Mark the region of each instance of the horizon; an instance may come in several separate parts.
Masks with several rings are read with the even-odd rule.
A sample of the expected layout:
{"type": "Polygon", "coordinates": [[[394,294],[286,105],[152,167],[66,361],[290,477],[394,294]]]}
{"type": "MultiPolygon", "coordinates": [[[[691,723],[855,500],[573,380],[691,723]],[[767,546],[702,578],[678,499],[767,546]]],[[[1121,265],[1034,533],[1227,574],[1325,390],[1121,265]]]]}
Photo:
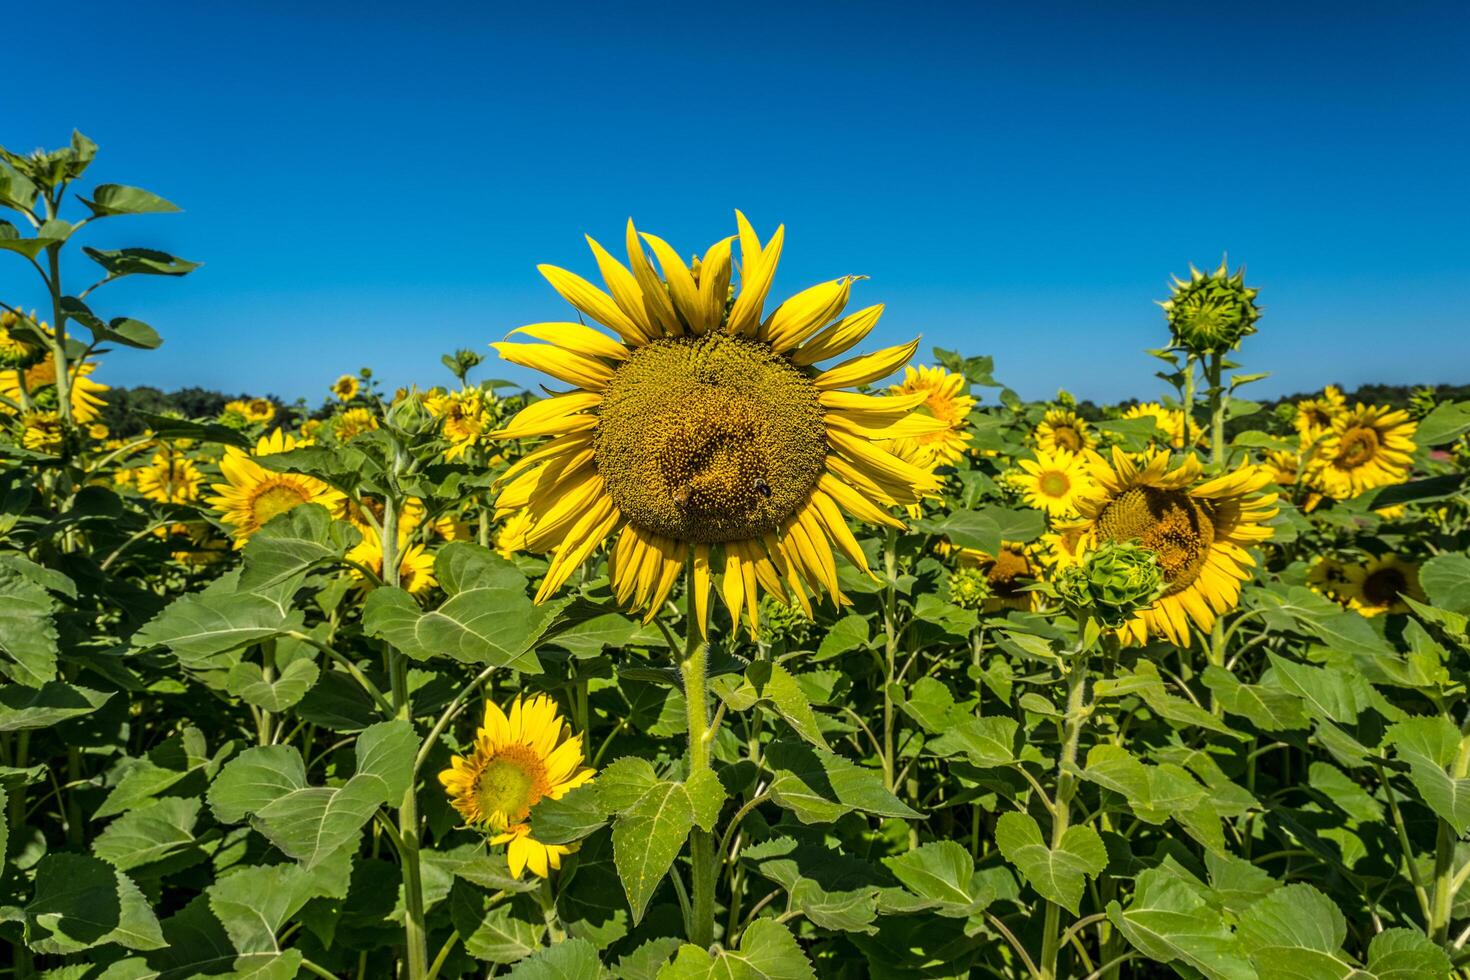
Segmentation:
{"type": "MultiPolygon", "coordinates": [[[[572,311],[534,271],[544,261],[595,277],[584,232],[618,252],[628,216],[688,254],[733,231],[733,209],[744,209],[763,236],[784,222],[789,238],[769,307],[807,285],[848,273],[872,277],[854,288],[853,307],[886,303],[884,319],[864,350],[908,339],[995,359],[995,376],[1030,401],[1065,390],[1099,403],[1167,395],[1145,350],[1168,342],[1161,310],[1169,277],[1231,259],[1260,290],[1264,316],[1237,360],[1272,377],[1242,393],[1263,400],[1337,384],[1459,384],[1470,380],[1463,352],[1470,283],[1460,267],[1469,225],[1467,128],[1445,125],[1470,92],[1463,52],[1470,21],[1454,4],[1419,6],[1412,21],[1386,11],[1308,4],[1220,22],[1215,15],[1142,5],[1122,14],[1065,4],[1038,11],[856,6],[839,22],[810,9],[758,9],[759,35],[747,42],[718,15],[687,10],[652,34],[634,17],[592,6],[551,27],[525,14],[440,5],[408,24],[385,6],[298,9],[269,4],[135,14],[82,46],[95,73],[62,75],[7,112],[0,143],[19,151],[63,144],[75,126],[102,147],[80,188],[107,181],[142,186],[180,205],[183,215],[122,219],[87,241],[161,247],[205,265],[185,280],[127,280],[97,294],[99,309],[152,323],[166,339],[159,352],[117,351],[97,380],[167,391],[190,385],[317,401],[334,378],[367,365],[387,388],[445,383],[439,355],[464,346],[488,356],[474,376],[528,383],[532,374],[497,360],[486,345],[523,323],[567,318],[572,311]],[[104,78],[168,97],[116,98],[104,78]]],[[[0,292],[20,306],[40,305],[22,263],[3,264],[0,292]]],[[[41,46],[13,52],[15,71],[38,70],[49,54],[41,46]]],[[[84,2],[77,22],[111,9],[84,2]]]]}

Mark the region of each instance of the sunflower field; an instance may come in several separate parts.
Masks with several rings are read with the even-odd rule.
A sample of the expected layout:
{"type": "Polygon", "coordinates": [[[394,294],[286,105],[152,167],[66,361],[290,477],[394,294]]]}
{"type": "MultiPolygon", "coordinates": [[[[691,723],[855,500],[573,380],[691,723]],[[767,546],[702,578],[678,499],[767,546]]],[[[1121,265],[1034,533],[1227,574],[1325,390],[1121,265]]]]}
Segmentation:
{"type": "Polygon", "coordinates": [[[844,276],[783,297],[772,290],[786,235],[744,217],[696,257],[629,223],[622,257],[595,243],[581,273],[546,265],[546,322],[486,327],[498,358],[544,375],[535,391],[469,378],[491,354],[459,350],[426,387],[383,391],[367,370],[342,376],[314,407],[242,397],[211,418],[133,413],[127,429],[103,425],[110,351],[164,342],[106,288],[126,276],[187,276],[198,263],[118,241],[131,216],[178,210],[149,190],[92,180],[96,145],[77,133],[66,148],[0,159],[0,766],[0,967],[18,978],[346,977],[685,980],[692,978],[1416,978],[1470,977],[1470,407],[1420,389],[1405,407],[1354,402],[1335,388],[1269,410],[1242,392],[1266,374],[1244,365],[1262,316],[1256,288],[1224,265],[1174,279],[1155,311],[1160,348],[1140,355],[1139,388],[1158,400],[1100,409],[1067,396],[1030,404],[993,379],[990,358],[875,343],[877,285],[844,276]]]}

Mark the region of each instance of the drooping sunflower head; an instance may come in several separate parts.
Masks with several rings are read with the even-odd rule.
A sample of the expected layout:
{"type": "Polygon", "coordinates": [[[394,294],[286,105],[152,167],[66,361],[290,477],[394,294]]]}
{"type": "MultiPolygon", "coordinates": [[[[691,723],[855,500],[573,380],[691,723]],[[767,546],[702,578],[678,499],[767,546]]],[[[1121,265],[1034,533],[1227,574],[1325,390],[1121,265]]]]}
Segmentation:
{"type": "Polygon", "coordinates": [[[574,788],[590,781],[595,771],[584,764],[582,741],[560,717],[555,703],[543,694],[524,700],[518,696],[506,712],[487,700],[482,724],[476,732],[471,753],[453,757],[450,767],[438,774],[452,804],[468,824],[492,833],[491,844],[506,843],[511,874],[518,877],[528,865],[534,874],[546,878],[574,848],[562,845],[545,845],[536,840],[530,818],[531,808],[543,799],[559,799],[574,788]]]}
{"type": "Polygon", "coordinates": [[[1089,551],[1104,541],[1135,541],[1156,555],[1165,579],[1161,597],[1123,626],[1123,638],[1140,643],[1153,634],[1163,636],[1181,647],[1189,644],[1190,620],[1201,630],[1209,630],[1218,615],[1227,611],[1238,602],[1241,581],[1250,577],[1248,569],[1256,563],[1246,548],[1270,538],[1273,530],[1264,523],[1277,513],[1275,494],[1258,494],[1271,480],[1268,471],[1248,464],[1213,479],[1202,481],[1200,464],[1192,455],[1171,470],[1169,452],[1159,451],[1138,464],[1116,447],[1109,462],[1098,456],[1091,470],[1097,490],[1078,504],[1086,523],[1082,544],[1089,551]]]}
{"type": "Polygon", "coordinates": [[[1160,303],[1165,313],[1175,344],[1197,354],[1219,353],[1235,348],[1247,336],[1255,332],[1260,312],[1255,302],[1259,290],[1244,285],[1244,267],[1231,274],[1223,260],[1216,272],[1205,274],[1191,265],[1189,281],[1173,278],[1170,298],[1160,303]]]}
{"type": "Polygon", "coordinates": [[[279,430],[260,438],[251,454],[233,446],[228,448],[219,465],[226,482],[211,485],[216,494],[206,501],[221,513],[221,521],[230,525],[236,548],[240,548],[269,520],[304,503],[318,503],[332,510],[340,510],[345,499],[340,493],[314,477],[265,469],[256,459],[297,448],[297,440],[279,430]]]}
{"type": "Polygon", "coordinates": [[[902,396],[922,393],[925,397],[917,412],[943,423],[943,427],[913,437],[891,441],[885,447],[901,458],[922,466],[932,467],[953,464],[963,458],[969,445],[966,436],[969,415],[977,401],[969,394],[970,384],[964,376],[939,367],[923,366],[908,366],[902,383],[890,386],[889,394],[902,396]]]}
{"type": "Polygon", "coordinates": [[[48,333],[49,329],[45,323],[38,323],[30,318],[25,318],[14,312],[7,310],[0,313],[0,368],[23,368],[29,366],[42,356],[45,349],[39,335],[48,333]]]}
{"type": "Polygon", "coordinates": [[[1308,481],[1333,499],[1342,500],[1357,496],[1367,490],[1405,481],[1413,461],[1415,424],[1404,411],[1360,404],[1337,415],[1317,446],[1308,469],[1308,481]]]}
{"type": "Polygon", "coordinates": [[[1027,504],[1056,517],[1075,516],[1078,499],[1091,491],[1091,481],[1085,456],[1058,451],[1053,452],[1037,448],[1034,460],[1018,460],[1022,472],[1011,479],[1022,491],[1027,504]]]}
{"type": "Polygon", "coordinates": [[[1390,553],[1370,560],[1366,564],[1347,566],[1343,572],[1346,581],[1341,587],[1340,594],[1346,598],[1349,607],[1368,617],[1391,613],[1407,613],[1411,607],[1403,600],[1406,596],[1420,602],[1426,601],[1426,597],[1419,583],[1419,566],[1390,553]]]}
{"type": "Polygon", "coordinates": [[[335,397],[344,402],[348,402],[357,397],[360,390],[360,381],[355,375],[343,374],[331,386],[330,390],[335,397]]]}
{"type": "Polygon", "coordinates": [[[547,373],[576,389],[531,404],[493,435],[499,439],[554,438],[520,459],[501,477],[499,514],[529,513],[526,543],[533,550],[555,552],[537,600],[551,596],[605,539],[614,539],[608,558],[618,601],[656,612],[691,559],[698,625],[703,630],[714,572],[724,569],[720,590],[735,617],[756,631],[761,591],[810,611],[811,596],[827,593],[839,597],[834,548],[866,571],[866,560],[847,526],[844,512],[869,522],[898,525],[885,508],[912,502],[939,483],[927,470],[892,453],[884,444],[942,431],[946,422],[916,413],[929,391],[879,397],[841,390],[880,380],[906,364],[918,341],[844,361],[822,372],[813,365],[849,350],[869,334],[883,309],[878,305],[844,316],[853,278],[845,277],[804,290],[767,314],[763,306],[784,244],[784,227],[763,245],[744,216],[737,213],[738,235],[714,243],[691,268],[663,239],[628,228],[626,267],[589,238],[607,292],[565,269],[540,267],[554,288],[584,316],[614,331],[616,338],[578,323],[538,323],[513,331],[546,343],[493,343],[503,358],[547,373]],[[739,290],[732,290],[732,244],[738,240],[741,253],[739,290]]]}
{"type": "Polygon", "coordinates": [[[1034,439],[1038,448],[1050,452],[1061,451],[1078,454],[1095,447],[1097,443],[1087,422],[1069,408],[1054,408],[1048,410],[1035,430],[1034,439]]]}

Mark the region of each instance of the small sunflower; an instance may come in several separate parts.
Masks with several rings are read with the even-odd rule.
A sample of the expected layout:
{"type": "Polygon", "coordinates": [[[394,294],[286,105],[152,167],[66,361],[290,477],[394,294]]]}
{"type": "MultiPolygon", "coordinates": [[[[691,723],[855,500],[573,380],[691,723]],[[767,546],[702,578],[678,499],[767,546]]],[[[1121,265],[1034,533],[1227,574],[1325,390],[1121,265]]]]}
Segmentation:
{"type": "Polygon", "coordinates": [[[432,394],[425,399],[425,406],[432,416],[440,420],[440,432],[450,445],[444,453],[446,459],[453,461],[474,447],[485,442],[495,428],[496,416],[485,393],[478,389],[468,388],[457,392],[432,394]]]}
{"type": "Polygon", "coordinates": [[[379,428],[379,420],[368,408],[350,408],[334,418],[331,423],[333,433],[339,441],[346,442],[362,434],[379,428]]]}
{"type": "Polygon", "coordinates": [[[1266,453],[1263,465],[1272,477],[1272,482],[1281,487],[1287,487],[1295,485],[1298,481],[1301,464],[1301,456],[1296,452],[1273,450],[1266,453]]]}
{"type": "Polygon", "coordinates": [[[1039,540],[1039,546],[1036,550],[1038,560],[1046,567],[1055,571],[1079,565],[1085,556],[1081,544],[1088,525],[1086,521],[1073,521],[1056,524],[1053,530],[1042,535],[1039,540]]]}
{"type": "Polygon", "coordinates": [[[1411,609],[1404,600],[1405,595],[1422,603],[1426,598],[1419,582],[1419,565],[1408,562],[1393,554],[1386,554],[1361,565],[1348,566],[1345,570],[1346,582],[1341,591],[1350,607],[1367,618],[1388,613],[1407,613],[1411,609]]]}
{"type": "Polygon", "coordinates": [[[1087,551],[1104,541],[1136,540],[1156,553],[1164,571],[1165,587],[1162,597],[1122,627],[1123,639],[1141,644],[1150,636],[1164,636],[1180,647],[1189,645],[1191,620],[1201,631],[1209,631],[1218,616],[1238,604],[1241,581],[1248,579],[1255,561],[1246,549],[1271,537],[1273,530],[1264,523],[1277,513],[1276,495],[1257,493],[1271,481],[1268,471],[1248,464],[1201,483],[1201,465],[1192,455],[1170,470],[1170,453],[1161,450],[1136,463],[1116,447],[1110,463],[1098,456],[1091,471],[1098,490],[1078,503],[1086,523],[1082,544],[1087,551]]]}
{"type": "Polygon", "coordinates": [[[1414,436],[1416,425],[1404,410],[1393,410],[1386,407],[1358,405],[1338,414],[1322,437],[1309,465],[1309,479],[1328,496],[1337,500],[1350,499],[1372,488],[1404,482],[1412,464],[1415,447],[1414,436]]]}
{"type": "Polygon", "coordinates": [[[269,436],[261,436],[252,454],[235,447],[228,447],[219,465],[226,482],[212,485],[217,494],[206,501],[221,513],[221,520],[231,526],[236,549],[243,547],[250,537],[272,518],[305,503],[317,503],[338,511],[344,499],[340,493],[318,479],[305,475],[268,470],[256,462],[256,458],[296,449],[297,440],[277,429],[269,436]]]}
{"type": "MultiPolygon", "coordinates": [[[[434,558],[421,543],[410,543],[410,532],[405,529],[397,534],[399,565],[399,586],[410,594],[421,595],[437,583],[433,573],[434,558]]],[[[381,577],[383,571],[384,556],[379,533],[370,527],[363,527],[361,541],[347,552],[347,558],[370,569],[381,577]]],[[[362,573],[353,568],[351,573],[354,578],[362,579],[362,573]]]]}
{"type": "Polygon", "coordinates": [[[1123,419],[1153,418],[1156,430],[1172,448],[1180,449],[1199,444],[1203,436],[1203,428],[1192,419],[1187,420],[1187,431],[1185,414],[1179,410],[1170,409],[1156,402],[1150,402],[1131,406],[1122,413],[1123,419]]]}
{"type": "Polygon", "coordinates": [[[167,451],[162,451],[155,454],[148,465],[137,470],[135,479],[137,488],[144,497],[158,502],[185,504],[197,501],[203,477],[195,463],[186,457],[167,451]]]}
{"type": "Polygon", "coordinates": [[[1055,517],[1075,516],[1077,500],[1091,491],[1091,482],[1087,464],[1082,456],[1060,451],[1052,452],[1037,448],[1034,460],[1017,460],[1024,473],[1013,476],[1011,482],[1022,490],[1026,504],[1055,517]]]}
{"type": "Polygon", "coordinates": [[[1352,582],[1347,565],[1338,559],[1331,556],[1323,556],[1316,559],[1308,570],[1306,578],[1309,588],[1326,597],[1343,603],[1347,602],[1352,582]]]}
{"type": "Polygon", "coordinates": [[[1062,451],[1079,454],[1096,446],[1097,442],[1087,422],[1069,408],[1053,408],[1048,410],[1034,432],[1034,440],[1038,448],[1051,452],[1062,451]]]}
{"type": "Polygon", "coordinates": [[[21,419],[23,427],[22,442],[23,447],[34,452],[53,454],[59,453],[64,443],[64,434],[59,413],[52,411],[32,411],[24,414],[21,419]]]}
{"type": "Polygon", "coordinates": [[[960,569],[976,569],[985,575],[988,594],[981,607],[986,612],[996,612],[1006,609],[1029,611],[1039,608],[1042,596],[1040,592],[1026,589],[1039,575],[1039,567],[1034,564],[1023,545],[1004,541],[999,555],[993,556],[986,552],[968,548],[956,548],[946,545],[940,548],[941,553],[952,553],[960,569]]]}
{"type": "Polygon", "coordinates": [[[348,402],[356,398],[360,390],[360,381],[355,375],[343,374],[331,385],[330,392],[341,401],[348,402]]]}
{"type": "MultiPolygon", "coordinates": [[[[43,360],[27,368],[8,368],[0,371],[0,397],[16,403],[22,402],[22,389],[33,398],[45,389],[54,388],[57,376],[54,356],[48,353],[43,360]]],[[[71,379],[70,396],[72,420],[76,424],[85,426],[97,419],[104,404],[100,394],[110,388],[90,379],[97,365],[89,360],[79,366],[70,366],[71,379]]],[[[57,400],[53,397],[50,403],[54,406],[57,400]]]]}
{"type": "Polygon", "coordinates": [[[963,375],[950,372],[940,367],[908,366],[902,383],[890,386],[889,395],[902,396],[923,393],[924,399],[917,412],[943,423],[943,428],[887,443],[883,447],[903,459],[922,467],[929,468],[956,463],[963,458],[968,447],[965,431],[970,413],[977,400],[968,394],[969,384],[963,375]]]}
{"type": "Polygon", "coordinates": [[[750,224],[737,211],[738,235],[717,241],[692,268],[662,238],[626,230],[631,270],[591,241],[608,293],[564,269],[540,267],[554,288],[586,317],[615,331],[617,339],[578,323],[539,323],[517,330],[546,344],[493,343],[504,359],[548,373],[575,390],[534,402],[493,435],[503,439],[554,437],[506,470],[496,505],[500,515],[530,510],[529,547],[556,551],[536,598],[545,601],[607,540],[614,593],[622,604],[656,613],[691,560],[697,629],[707,628],[709,593],[721,568],[720,590],[733,616],[757,631],[761,590],[811,613],[811,596],[829,593],[841,603],[834,549],[867,573],[867,563],[843,512],[871,523],[902,526],[885,508],[909,504],[939,484],[930,473],[883,448],[881,444],[938,431],[945,423],[914,414],[926,392],[876,397],[843,390],[883,379],[907,363],[918,340],[841,362],[823,372],[813,367],[861,343],[878,321],[881,305],[843,316],[853,278],[846,277],[806,289],[767,315],[762,312],[785,238],[782,227],[763,246],[750,224]],[[731,301],[732,244],[738,239],[742,258],[739,294],[731,301]],[[645,241],[660,262],[659,273],[644,252],[645,241]]]}
{"type": "Polygon", "coordinates": [[[1346,400],[1340,389],[1335,386],[1327,385],[1320,396],[1303,400],[1296,404],[1295,426],[1304,444],[1311,444],[1331,427],[1333,421],[1345,408],[1346,400]]]}
{"type": "Polygon", "coordinates": [[[532,519],[529,511],[521,510],[510,515],[495,532],[494,541],[495,550],[504,558],[511,559],[515,554],[530,550],[527,538],[532,525],[532,519]]]}
{"type": "Polygon", "coordinates": [[[574,851],[574,846],[543,844],[535,839],[529,818],[532,807],[544,798],[559,799],[570,790],[591,780],[595,770],[585,765],[582,741],[560,717],[555,703],[543,694],[524,700],[517,696],[507,713],[487,700],[482,726],[476,732],[473,750],[468,756],[453,756],[450,767],[438,774],[452,805],[470,825],[494,832],[490,844],[507,844],[507,858],[512,876],[519,877],[528,866],[535,875],[549,878],[550,870],[560,868],[562,858],[574,851]]]}

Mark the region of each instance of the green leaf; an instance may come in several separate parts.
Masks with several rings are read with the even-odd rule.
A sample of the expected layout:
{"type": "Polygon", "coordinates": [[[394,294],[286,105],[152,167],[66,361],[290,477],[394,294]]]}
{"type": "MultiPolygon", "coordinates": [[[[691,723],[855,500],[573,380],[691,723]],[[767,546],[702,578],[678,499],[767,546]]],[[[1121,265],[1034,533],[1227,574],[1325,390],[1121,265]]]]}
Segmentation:
{"type": "Polygon", "coordinates": [[[162,440],[191,439],[204,442],[231,445],[248,450],[253,444],[241,431],[222,425],[174,418],[138,410],[134,410],[129,413],[147,426],[162,440]]]}
{"type": "MultiPolygon", "coordinates": [[[[338,874],[311,874],[295,864],[246,867],[229,873],[207,889],[210,907],[228,935],[235,950],[242,954],[272,954],[278,951],[276,934],[313,896],[345,898],[347,894],[345,874],[340,882],[332,881],[338,874]]],[[[350,866],[346,854],[340,857],[343,872],[350,866]]]]}
{"type": "Polygon", "coordinates": [[[767,747],[765,762],[775,775],[768,788],[774,802],[793,811],[801,823],[829,823],[854,809],[881,816],[911,818],[921,816],[885,788],[880,773],[860,766],[832,753],[790,740],[778,740],[767,747]]]}
{"type": "Polygon", "coordinates": [[[1008,765],[1015,761],[1014,740],[1020,725],[1014,719],[1004,716],[966,717],[950,717],[946,731],[925,745],[926,750],[943,757],[962,753],[970,763],[981,768],[993,768],[1008,765]]]}
{"type": "Polygon", "coordinates": [[[179,212],[178,207],[160,196],[139,188],[115,184],[100,184],[94,190],[92,199],[81,198],[82,202],[98,217],[129,214],[162,213],[179,212]]]}
{"type": "Polygon", "coordinates": [[[1150,959],[1163,963],[1178,962],[1212,980],[1256,980],[1257,974],[1245,957],[1236,937],[1226,925],[1218,912],[1210,907],[1202,893],[1203,888],[1163,869],[1151,868],[1139,874],[1132,902],[1125,911],[1116,901],[1108,903],[1107,916],[1133,946],[1150,959]]]}
{"type": "Polygon", "coordinates": [[[55,678],[57,666],[57,634],[52,617],[54,602],[45,588],[8,567],[0,566],[0,655],[0,672],[17,683],[37,689],[55,678]]]}
{"type": "MultiPolygon", "coordinates": [[[[221,656],[237,649],[289,631],[300,629],[304,621],[304,614],[266,595],[235,592],[213,587],[209,591],[184,595],[174,601],[136,633],[133,640],[135,648],[144,650],[162,646],[171,650],[183,666],[192,669],[218,669],[233,666],[232,660],[221,656]]],[[[221,579],[215,586],[224,586],[221,579]]]]}
{"type": "Polygon", "coordinates": [[[341,559],[362,537],[355,527],[345,522],[333,520],[327,509],[319,504],[306,504],[297,506],[267,522],[248,542],[242,552],[243,560],[238,589],[244,593],[271,590],[316,566],[341,559]]]}
{"type": "Polygon", "coordinates": [[[816,718],[805,695],[797,681],[784,667],[766,660],[751,663],[740,682],[728,675],[714,679],[711,688],[734,711],[744,711],[758,703],[768,704],[803,739],[824,749],[828,746],[818,728],[816,718]]]}
{"type": "Polygon", "coordinates": [[[603,803],[600,788],[597,784],[585,784],[571,790],[560,799],[544,798],[531,808],[530,820],[535,839],[545,844],[569,844],[588,836],[606,823],[608,812],[603,803]]]}
{"type": "Polygon", "coordinates": [[[682,782],[658,782],[615,822],[612,837],[616,867],[625,889],[635,922],[640,921],[653,893],[668,871],[694,826],[694,807],[682,782]]]}
{"type": "Polygon", "coordinates": [[[94,314],[84,301],[76,297],[66,296],[61,299],[61,307],[66,316],[86,326],[92,333],[97,343],[112,342],[139,349],[155,349],[162,345],[162,339],[152,327],[138,320],[124,317],[113,319],[109,324],[94,314]]]}
{"type": "Polygon", "coordinates": [[[819,661],[826,660],[852,650],[864,647],[868,642],[869,630],[866,618],[860,615],[852,614],[841,618],[827,630],[819,645],[814,660],[819,661]]]}
{"type": "Polygon", "coordinates": [[[1354,965],[1340,951],[1348,929],[1343,915],[1328,897],[1308,884],[1291,884],[1278,889],[1254,903],[1243,912],[1237,925],[1240,947],[1247,953],[1262,976],[1288,976],[1305,980],[1341,980],[1354,972],[1354,965]]]}
{"type": "Polygon", "coordinates": [[[38,237],[23,238],[12,223],[8,221],[0,221],[0,250],[15,252],[35,261],[48,246],[58,243],[64,239],[52,237],[38,237]]]}
{"type": "Polygon", "coordinates": [[[1203,673],[1202,679],[1205,686],[1211,691],[1219,705],[1228,713],[1245,717],[1263,731],[1272,732],[1309,727],[1309,723],[1300,698],[1282,688],[1279,684],[1244,684],[1222,667],[1210,664],[1203,673]]]}
{"type": "Polygon", "coordinates": [[[1448,718],[1441,716],[1421,717],[1395,723],[1385,733],[1384,744],[1395,746],[1397,757],[1409,765],[1409,778],[1425,804],[1446,821],[1462,836],[1470,829],[1470,779],[1453,776],[1450,771],[1461,755],[1462,738],[1458,729],[1448,718]]]}
{"type": "Polygon", "coordinates": [[[1437,556],[1426,561],[1420,568],[1419,579],[1433,606],[1464,614],[1470,614],[1470,558],[1463,554],[1450,553],[1437,556]]]}
{"type": "Polygon", "coordinates": [[[200,809],[199,799],[174,797],[159,800],[151,805],[129,811],[110,824],[92,842],[92,854],[106,861],[119,871],[127,871],[162,859],[194,843],[193,829],[200,809]]]}
{"type": "Polygon", "coordinates": [[[651,763],[639,757],[630,756],[616,760],[600,773],[594,783],[605,811],[610,814],[624,813],[636,806],[646,793],[659,784],[659,779],[651,763]]]}
{"type": "Polygon", "coordinates": [[[629,644],[642,628],[636,620],[616,612],[609,612],[584,619],[548,635],[544,642],[560,646],[575,656],[584,658],[596,656],[606,649],[619,649],[629,644]]]}
{"type": "Polygon", "coordinates": [[[814,844],[799,844],[790,837],[779,837],[745,848],[740,855],[742,861],[753,862],[760,873],[786,890],[790,906],[821,928],[854,933],[873,933],[884,882],[874,866],[833,849],[814,844]]]}
{"type": "Polygon", "coordinates": [[[932,734],[944,732],[949,727],[951,711],[956,707],[953,695],[943,682],[931,677],[921,677],[909,688],[906,699],[898,701],[900,709],[914,720],[927,732],[932,734]]]}
{"type": "Polygon", "coordinates": [[[1409,928],[1393,928],[1384,931],[1375,936],[1369,944],[1367,969],[1376,980],[1421,980],[1446,978],[1450,976],[1453,966],[1448,954],[1425,935],[1409,928]]]}
{"type": "Polygon", "coordinates": [[[980,912],[999,898],[1016,898],[1016,885],[1008,872],[999,868],[976,871],[972,856],[965,847],[954,841],[939,841],[927,843],[902,855],[886,858],[882,861],[911,893],[935,905],[937,914],[957,918],[967,918],[980,912]]]}
{"type": "Polygon", "coordinates": [[[1045,844],[1036,821],[1027,814],[1013,811],[1002,815],[997,822],[994,837],[1001,852],[1042,897],[1061,905],[1077,915],[1086,877],[1096,877],[1108,864],[1107,852],[1097,832],[1088,825],[1069,827],[1062,837],[1059,848],[1051,849],[1045,844]]]}
{"type": "Polygon", "coordinates": [[[45,856],[36,866],[34,893],[25,910],[27,944],[37,952],[63,955],[76,953],[113,942],[136,951],[162,948],[166,944],[158,922],[141,891],[126,875],[96,858],[72,853],[56,853],[45,856]]]}
{"type": "Polygon", "coordinates": [[[706,832],[713,832],[726,798],[724,786],[711,769],[701,769],[690,776],[684,784],[692,805],[696,825],[706,832]]]}
{"type": "Polygon", "coordinates": [[[68,719],[90,714],[107,702],[112,695],[59,681],[49,681],[37,688],[14,685],[0,687],[0,732],[9,732],[48,728],[68,719]]]}
{"type": "Polygon", "coordinates": [[[267,679],[259,665],[242,661],[231,668],[225,680],[225,689],[247,703],[271,712],[281,712],[297,704],[319,678],[320,670],[312,660],[293,660],[273,678],[267,679]]]}
{"type": "Polygon", "coordinates": [[[480,890],[463,882],[455,882],[450,894],[450,912],[455,928],[463,939],[466,951],[478,959],[501,964],[515,963],[540,949],[545,927],[540,920],[540,911],[522,898],[492,906],[490,897],[480,890]]]}
{"type": "Polygon", "coordinates": [[[507,980],[597,980],[601,975],[601,967],[596,947],[586,939],[570,938],[541,949],[529,957],[516,964],[507,975],[507,980]]]}
{"type": "Polygon", "coordinates": [[[1466,432],[1470,432],[1470,402],[1446,402],[1438,405],[1420,422],[1415,432],[1415,440],[1420,446],[1427,447],[1445,445],[1457,439],[1466,432]]]}
{"type": "Polygon", "coordinates": [[[996,507],[987,507],[979,510],[967,510],[957,511],[938,522],[938,532],[944,535],[955,546],[975,549],[991,555],[999,554],[1004,542],[1026,543],[1039,537],[1046,529],[1045,520],[1041,512],[1034,510],[1012,510],[996,507]]]}
{"type": "Polygon", "coordinates": [[[201,263],[188,261],[161,251],[141,248],[127,248],[115,250],[103,250],[83,245],[82,252],[103,267],[110,277],[116,278],[133,274],[180,276],[185,275],[199,267],[201,263]]]}
{"type": "Polygon", "coordinates": [[[786,927],[769,918],[760,918],[751,923],[741,936],[738,950],[723,949],[712,954],[696,946],[686,944],[680,947],[675,960],[658,971],[657,980],[805,980],[815,980],[815,973],[798,943],[786,927]]]}
{"type": "Polygon", "coordinates": [[[1337,668],[1312,666],[1287,660],[1274,654],[1268,654],[1273,670],[1271,676],[1287,691],[1301,698],[1309,713],[1336,722],[1350,724],[1356,722],[1359,714],[1371,705],[1371,691],[1362,679],[1337,668]]]}

